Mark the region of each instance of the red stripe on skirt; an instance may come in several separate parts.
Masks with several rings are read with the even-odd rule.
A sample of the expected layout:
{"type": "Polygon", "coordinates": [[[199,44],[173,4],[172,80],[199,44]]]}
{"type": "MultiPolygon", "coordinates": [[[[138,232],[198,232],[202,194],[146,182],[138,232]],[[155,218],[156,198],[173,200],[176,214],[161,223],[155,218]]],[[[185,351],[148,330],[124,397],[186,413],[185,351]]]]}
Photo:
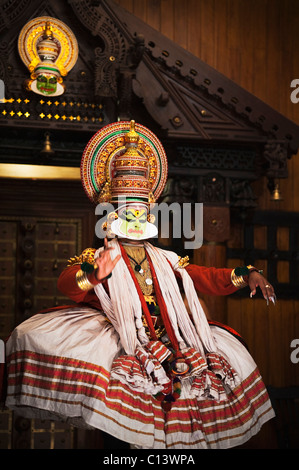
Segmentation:
{"type": "Polygon", "coordinates": [[[188,400],[189,407],[186,411],[186,405],[179,401],[174,405],[172,410],[168,413],[167,426],[167,432],[173,433],[182,430],[185,432],[190,432],[194,429],[203,430],[207,434],[214,434],[216,427],[218,432],[221,432],[236,428],[252,419],[256,410],[264,406],[268,399],[268,395],[260,379],[258,383],[254,383],[259,375],[255,370],[250,377],[251,381],[250,390],[244,391],[248,386],[248,379],[241,384],[229,395],[229,399],[220,403],[210,400],[199,401],[195,400],[188,400]],[[171,421],[179,420],[178,424],[171,421]]]}
{"type": "Polygon", "coordinates": [[[101,369],[101,367],[89,362],[81,361],[83,360],[69,358],[58,356],[48,355],[31,351],[25,350],[23,351],[17,351],[13,353],[7,357],[7,363],[17,360],[25,358],[36,360],[39,362],[46,362],[52,364],[67,366],[76,367],[87,368],[96,372],[101,369]]]}

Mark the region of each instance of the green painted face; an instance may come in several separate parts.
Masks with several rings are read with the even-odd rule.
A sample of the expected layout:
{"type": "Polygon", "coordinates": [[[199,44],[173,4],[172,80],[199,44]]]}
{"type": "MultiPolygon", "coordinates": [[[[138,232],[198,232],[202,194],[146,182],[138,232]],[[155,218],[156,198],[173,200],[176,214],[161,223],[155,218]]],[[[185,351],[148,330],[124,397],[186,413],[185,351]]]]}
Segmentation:
{"type": "Polygon", "coordinates": [[[36,86],[37,88],[42,94],[47,95],[51,95],[56,92],[57,88],[57,78],[55,75],[42,73],[44,74],[42,74],[38,75],[36,82],[36,86]]]}
{"type": "Polygon", "coordinates": [[[146,209],[137,209],[133,207],[129,207],[123,211],[120,217],[122,219],[120,227],[120,231],[126,235],[130,238],[139,239],[143,237],[146,231],[147,219],[147,213],[146,209]]]}

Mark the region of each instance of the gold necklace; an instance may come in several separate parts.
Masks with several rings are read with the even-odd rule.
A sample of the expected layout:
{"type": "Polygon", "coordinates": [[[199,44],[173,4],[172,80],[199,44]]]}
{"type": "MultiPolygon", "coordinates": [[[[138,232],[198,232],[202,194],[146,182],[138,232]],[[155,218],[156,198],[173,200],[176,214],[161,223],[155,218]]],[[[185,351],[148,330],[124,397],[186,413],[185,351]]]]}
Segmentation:
{"type": "Polygon", "coordinates": [[[134,270],[134,273],[141,289],[144,295],[151,295],[153,292],[153,282],[150,268],[146,258],[145,251],[144,247],[137,246],[131,245],[124,246],[124,247],[129,259],[131,265],[134,270]]]}

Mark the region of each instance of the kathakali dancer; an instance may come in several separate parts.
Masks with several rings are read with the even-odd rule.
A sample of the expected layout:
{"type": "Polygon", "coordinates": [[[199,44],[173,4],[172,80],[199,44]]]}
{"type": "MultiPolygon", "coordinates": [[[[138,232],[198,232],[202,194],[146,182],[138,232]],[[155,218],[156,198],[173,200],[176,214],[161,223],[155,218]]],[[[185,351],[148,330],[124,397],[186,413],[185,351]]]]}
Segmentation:
{"type": "Polygon", "coordinates": [[[105,243],[100,249],[87,249],[79,256],[73,258],[57,280],[60,291],[76,302],[76,306],[67,306],[34,315],[15,328],[6,344],[8,380],[6,406],[19,411],[28,417],[63,419],[75,425],[99,429],[138,448],[158,449],[162,448],[173,449],[228,448],[243,444],[258,432],[263,424],[274,416],[269,398],[256,364],[238,334],[226,326],[207,321],[197,294],[227,295],[248,284],[252,294],[258,286],[266,299],[275,300],[274,289],[254,267],[230,269],[210,268],[189,264],[173,252],[156,247],[147,240],[156,235],[156,227],[149,219],[149,207],[161,194],[167,178],[167,161],[164,149],[157,137],[147,128],[133,121],[114,123],[104,127],[91,138],[84,151],[81,167],[82,184],[87,194],[94,203],[114,203],[115,210],[108,215],[105,243]]]}

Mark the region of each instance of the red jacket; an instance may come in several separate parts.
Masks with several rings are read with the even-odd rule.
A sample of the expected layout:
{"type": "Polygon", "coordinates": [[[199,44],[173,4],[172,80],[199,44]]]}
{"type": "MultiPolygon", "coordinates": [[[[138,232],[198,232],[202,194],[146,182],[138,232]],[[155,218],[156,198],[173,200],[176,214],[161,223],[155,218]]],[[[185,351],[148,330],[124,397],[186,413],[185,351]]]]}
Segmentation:
{"type": "MultiPolygon", "coordinates": [[[[195,289],[199,294],[218,295],[226,295],[231,294],[238,290],[238,288],[234,286],[231,280],[231,269],[223,268],[211,268],[200,266],[190,264],[185,268],[194,282],[195,289]]],[[[86,292],[81,290],[78,286],[76,280],[76,272],[80,269],[80,265],[74,265],[65,269],[61,274],[58,280],[58,289],[66,296],[76,303],[85,303],[97,309],[101,309],[100,302],[93,289],[86,292]]],[[[98,283],[93,274],[88,279],[94,284],[98,283]]],[[[108,291],[107,281],[103,280],[104,286],[108,291]]],[[[175,271],[176,276],[180,281],[180,275],[178,271],[175,271]]]]}

